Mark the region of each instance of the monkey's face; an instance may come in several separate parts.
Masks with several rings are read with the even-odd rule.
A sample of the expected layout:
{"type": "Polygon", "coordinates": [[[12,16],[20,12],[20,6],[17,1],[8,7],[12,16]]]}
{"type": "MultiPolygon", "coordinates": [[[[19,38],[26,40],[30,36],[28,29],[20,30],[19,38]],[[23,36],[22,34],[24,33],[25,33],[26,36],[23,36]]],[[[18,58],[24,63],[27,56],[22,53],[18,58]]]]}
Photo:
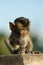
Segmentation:
{"type": "Polygon", "coordinates": [[[22,24],[19,22],[18,22],[17,26],[19,29],[20,35],[23,36],[27,35],[29,31],[28,25],[27,27],[22,24]]]}

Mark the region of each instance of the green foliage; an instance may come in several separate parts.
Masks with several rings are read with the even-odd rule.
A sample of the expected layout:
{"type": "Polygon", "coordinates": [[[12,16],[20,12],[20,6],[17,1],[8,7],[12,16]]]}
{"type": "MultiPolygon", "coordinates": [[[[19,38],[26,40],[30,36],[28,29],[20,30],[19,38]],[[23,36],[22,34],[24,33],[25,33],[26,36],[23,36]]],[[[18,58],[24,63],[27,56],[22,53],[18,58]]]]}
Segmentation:
{"type": "Polygon", "coordinates": [[[6,39],[6,35],[2,34],[0,34],[0,55],[5,55],[10,54],[10,53],[5,44],[4,41],[6,39]]]}

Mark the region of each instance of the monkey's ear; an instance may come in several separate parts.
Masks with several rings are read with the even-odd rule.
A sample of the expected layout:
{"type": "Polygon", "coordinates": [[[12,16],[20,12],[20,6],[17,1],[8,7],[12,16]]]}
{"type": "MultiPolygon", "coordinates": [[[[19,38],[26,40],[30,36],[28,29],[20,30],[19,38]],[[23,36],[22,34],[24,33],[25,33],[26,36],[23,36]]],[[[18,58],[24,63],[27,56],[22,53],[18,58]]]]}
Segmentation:
{"type": "Polygon", "coordinates": [[[9,22],[10,30],[13,31],[15,27],[15,23],[9,22]]]}

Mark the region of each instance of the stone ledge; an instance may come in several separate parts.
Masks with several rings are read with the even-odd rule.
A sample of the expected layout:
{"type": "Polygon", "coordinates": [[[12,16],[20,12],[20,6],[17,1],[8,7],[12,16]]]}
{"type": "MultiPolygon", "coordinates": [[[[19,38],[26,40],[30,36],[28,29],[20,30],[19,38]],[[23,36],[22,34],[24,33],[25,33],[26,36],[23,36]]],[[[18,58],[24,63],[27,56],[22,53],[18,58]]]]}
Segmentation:
{"type": "Polygon", "coordinates": [[[23,55],[15,54],[13,55],[0,55],[0,65],[43,65],[43,54],[27,54],[23,55]]]}

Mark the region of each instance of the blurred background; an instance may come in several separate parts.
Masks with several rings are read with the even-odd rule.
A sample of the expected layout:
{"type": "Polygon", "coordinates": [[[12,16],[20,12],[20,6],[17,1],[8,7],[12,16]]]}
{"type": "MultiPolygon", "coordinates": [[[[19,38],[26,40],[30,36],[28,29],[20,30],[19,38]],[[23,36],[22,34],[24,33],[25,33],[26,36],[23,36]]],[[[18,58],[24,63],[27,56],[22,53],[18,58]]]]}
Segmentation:
{"type": "Polygon", "coordinates": [[[8,36],[9,38],[9,36],[11,32],[9,28],[9,22],[13,22],[17,17],[21,17],[22,16],[27,18],[31,21],[30,30],[31,35],[34,46],[33,50],[35,50],[43,52],[43,0],[0,0],[0,55],[5,55],[10,54],[10,53],[5,44],[4,41],[8,36]]]}

